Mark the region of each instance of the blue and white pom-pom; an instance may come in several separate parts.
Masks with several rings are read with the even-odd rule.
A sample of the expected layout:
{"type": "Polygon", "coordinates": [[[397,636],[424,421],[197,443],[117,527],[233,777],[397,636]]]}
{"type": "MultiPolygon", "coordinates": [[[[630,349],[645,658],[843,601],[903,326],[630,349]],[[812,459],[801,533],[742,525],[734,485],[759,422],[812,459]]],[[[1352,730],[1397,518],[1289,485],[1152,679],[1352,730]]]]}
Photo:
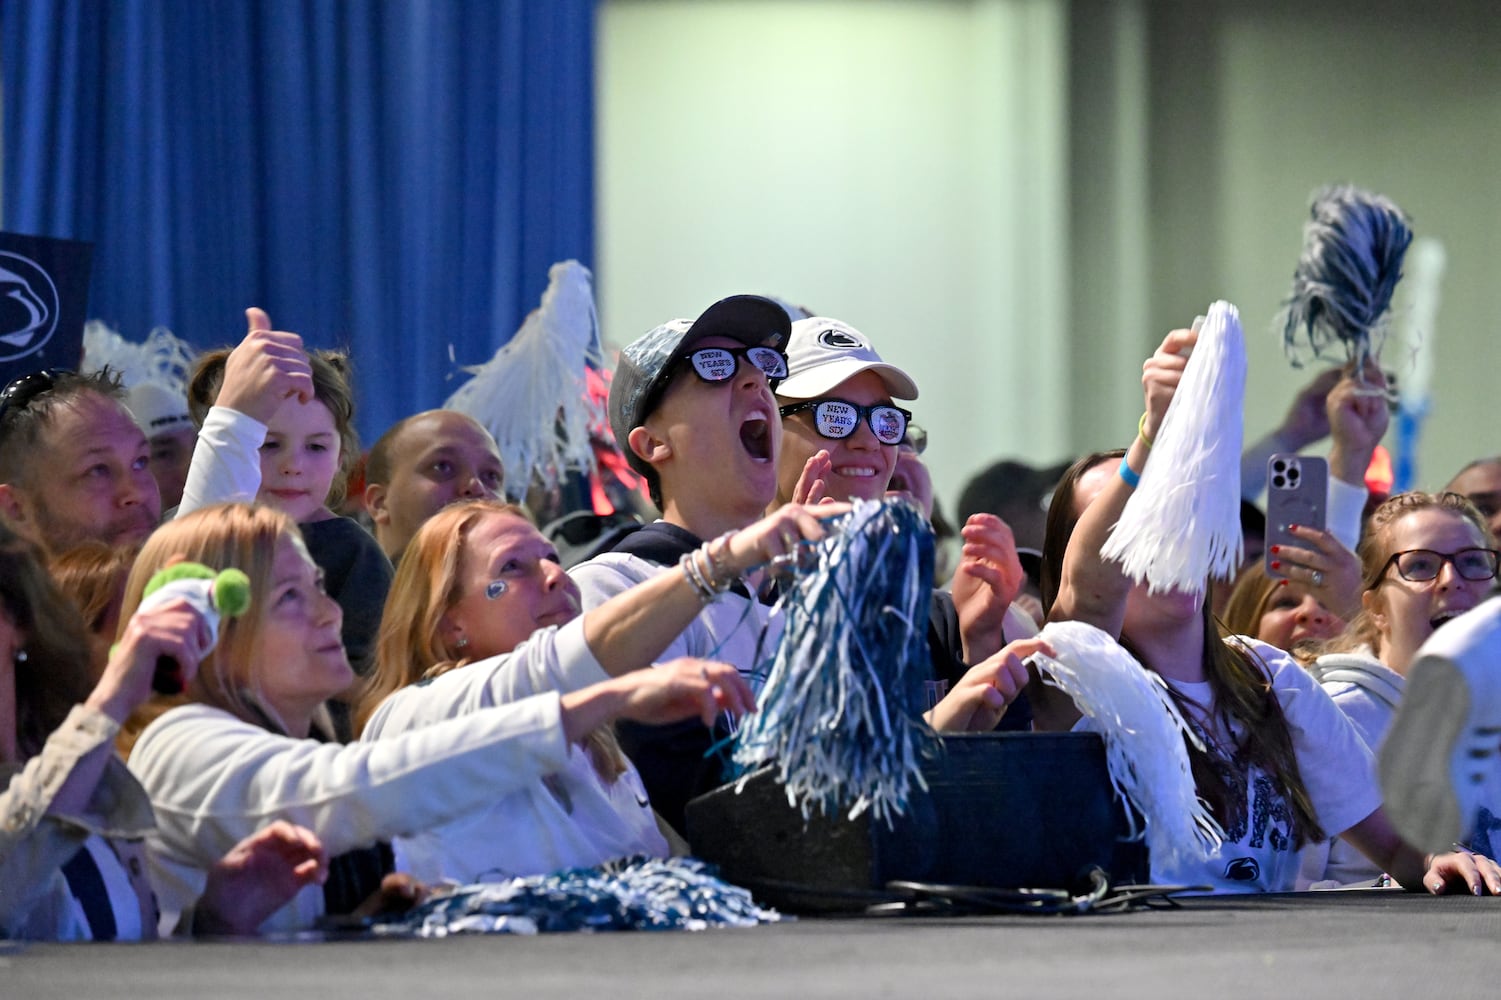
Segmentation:
{"type": "Polygon", "coordinates": [[[460,887],[433,897],[396,920],[375,927],[376,933],[385,936],[443,937],[458,934],[631,930],[702,930],[717,926],[744,927],[781,920],[778,912],[757,905],[748,891],[720,880],[704,862],[690,858],[647,859],[635,858],[589,868],[460,887]]]}
{"type": "Polygon", "coordinates": [[[1203,593],[1210,577],[1230,579],[1244,558],[1240,519],[1240,456],[1243,436],[1242,413],[1247,366],[1244,342],[1236,306],[1219,300],[1211,306],[1140,477],[1140,481],[1101,552],[1104,558],[1120,563],[1125,574],[1137,582],[1146,581],[1152,593],[1171,591],[1203,593]]]}
{"type": "Polygon", "coordinates": [[[1413,236],[1406,215],[1392,200],[1350,185],[1335,185],[1316,192],[1311,208],[1311,217],[1304,230],[1304,244],[1294,275],[1283,327],[1284,348],[1295,367],[1301,367],[1307,356],[1356,362],[1356,370],[1362,370],[1368,358],[1379,355],[1393,293],[1402,275],[1402,262],[1413,236]]]}
{"type": "Polygon", "coordinates": [[[931,671],[926,630],[933,575],[933,535],[921,511],[905,501],[855,501],[851,512],[828,521],[829,535],[806,552],[782,598],[786,627],[757,709],[741,726],[733,761],[747,769],[773,762],[790,802],[808,817],[815,806],[827,815],[843,809],[851,819],[867,811],[888,822],[903,812],[915,786],[925,789],[921,759],[936,746],[936,737],[923,720],[923,683],[931,671]]]}
{"type": "Polygon", "coordinates": [[[1154,870],[1175,870],[1201,860],[1219,847],[1224,834],[1196,792],[1184,737],[1203,750],[1203,743],[1184,719],[1161,677],[1145,668],[1105,632],[1084,622],[1049,622],[1039,635],[1054,649],[1055,656],[1036,654],[1031,660],[1046,683],[1066,693],[1089,721],[1086,728],[1100,734],[1105,742],[1112,785],[1136,810],[1125,810],[1131,821],[1133,838],[1145,835],[1154,870]],[[1144,831],[1136,827],[1136,813],[1144,819],[1144,831]]]}
{"type": "Polygon", "coordinates": [[[586,383],[586,365],[600,363],[598,322],[589,270],[575,260],[553,264],[539,308],[530,313],[514,336],[485,364],[464,368],[473,376],[449,397],[443,407],[472,416],[495,437],[506,474],[506,489],[512,499],[521,500],[536,480],[550,488],[568,471],[592,471],[595,456],[590,441],[589,425],[604,419],[599,407],[591,402],[586,383]]]}

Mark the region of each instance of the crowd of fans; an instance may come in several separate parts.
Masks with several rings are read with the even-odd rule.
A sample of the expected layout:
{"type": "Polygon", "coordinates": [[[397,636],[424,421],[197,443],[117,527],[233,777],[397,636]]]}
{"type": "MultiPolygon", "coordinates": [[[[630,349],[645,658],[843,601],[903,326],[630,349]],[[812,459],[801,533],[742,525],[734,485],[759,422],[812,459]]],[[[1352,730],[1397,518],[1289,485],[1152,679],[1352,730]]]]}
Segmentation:
{"type": "Polygon", "coordinates": [[[912,420],[920,387],[853,326],[756,295],[736,295],[652,330],[623,349],[610,381],[607,420],[643,517],[574,512],[540,529],[529,508],[504,501],[508,474],[491,433],[463,413],[432,409],[397,422],[361,457],[347,357],[306,347],[255,308],[239,345],[201,356],[178,412],[139,422],[111,371],[35,371],[0,391],[0,728],[0,937],[105,940],[307,929],[323,917],[402,910],[438,886],[542,873],[629,856],[682,854],[685,804],[725,780],[723,746],[756,695],[785,628],[766,567],[826,535],[826,519],[857,501],[897,496],[917,504],[952,548],[929,605],[927,723],[945,732],[1088,729],[1076,705],[1029,670],[1047,620],[1082,620],[1104,631],[1161,679],[1190,727],[1192,779],[1226,837],[1192,869],[1153,872],[1155,878],[1240,892],[1393,882],[1411,890],[1501,893],[1496,755],[1501,746],[1501,636],[1495,590],[1501,458],[1470,463],[1442,491],[1377,495],[1366,479],[1389,419],[1375,368],[1329,370],[1309,383],[1269,442],[1291,453],[1330,437],[1326,526],[1295,525],[1262,556],[1265,441],[1247,448],[1246,560],[1234,578],[1154,594],[1100,554],[1146,466],[1198,334],[1173,330],[1143,368],[1143,415],[1127,448],[1044,469],[1008,460],[980,471],[960,499],[957,529],[944,518],[921,458],[927,435],[912,420]],[[150,579],[179,561],[243,570],[250,582],[249,611],[212,629],[188,599],[142,603],[150,579]],[[197,429],[186,473],[148,433],[156,425],[180,436],[188,417],[197,429]],[[176,661],[182,690],[157,690],[162,660],[176,661]]]}

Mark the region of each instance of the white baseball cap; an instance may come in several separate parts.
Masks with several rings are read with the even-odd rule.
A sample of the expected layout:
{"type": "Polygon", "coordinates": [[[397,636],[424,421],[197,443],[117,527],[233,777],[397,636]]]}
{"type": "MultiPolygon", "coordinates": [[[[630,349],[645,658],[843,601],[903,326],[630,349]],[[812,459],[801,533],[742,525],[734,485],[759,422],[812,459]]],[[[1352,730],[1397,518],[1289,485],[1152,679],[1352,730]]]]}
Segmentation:
{"type": "Polygon", "coordinates": [[[894,399],[912,400],[918,398],[918,389],[913,379],[899,368],[883,361],[863,334],[843,322],[825,317],[814,317],[793,322],[787,347],[789,376],[774,387],[776,395],[781,398],[810,399],[824,395],[848,379],[864,371],[874,371],[879,375],[894,399]]]}

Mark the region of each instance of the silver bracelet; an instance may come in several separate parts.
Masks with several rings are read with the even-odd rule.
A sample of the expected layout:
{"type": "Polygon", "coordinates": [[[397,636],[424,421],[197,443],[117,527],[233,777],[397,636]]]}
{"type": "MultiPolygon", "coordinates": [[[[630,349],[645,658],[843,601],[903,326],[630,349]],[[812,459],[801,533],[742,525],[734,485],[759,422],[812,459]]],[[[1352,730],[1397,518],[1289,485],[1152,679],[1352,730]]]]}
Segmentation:
{"type": "Polygon", "coordinates": [[[708,603],[717,595],[712,587],[704,577],[698,566],[695,558],[697,550],[683,554],[678,564],[683,573],[686,580],[698,596],[702,603],[708,603]]]}
{"type": "Polygon", "coordinates": [[[729,589],[740,576],[737,572],[725,573],[725,568],[715,556],[715,549],[719,548],[719,555],[722,559],[727,553],[729,541],[736,532],[731,530],[704,544],[701,549],[704,555],[707,566],[706,579],[717,592],[723,592],[729,589]]]}

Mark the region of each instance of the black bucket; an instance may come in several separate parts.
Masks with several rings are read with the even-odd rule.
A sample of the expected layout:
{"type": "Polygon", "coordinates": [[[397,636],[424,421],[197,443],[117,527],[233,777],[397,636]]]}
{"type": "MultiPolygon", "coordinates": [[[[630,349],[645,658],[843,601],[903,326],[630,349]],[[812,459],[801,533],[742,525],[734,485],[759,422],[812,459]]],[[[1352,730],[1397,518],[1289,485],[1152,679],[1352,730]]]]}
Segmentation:
{"type": "Polygon", "coordinates": [[[941,754],[923,764],[928,790],[914,793],[906,813],[888,824],[865,815],[853,820],[814,813],[806,825],[769,766],[750,775],[739,793],[731,783],[690,801],[686,814],[687,836],[695,856],[717,864],[725,879],[751,889],[761,901],[792,912],[835,912],[861,909],[895,880],[995,888],[1076,888],[1087,871],[1098,866],[1117,884],[1148,880],[1146,846],[1125,839],[1129,830],[1124,806],[1114,798],[1102,739],[1095,733],[986,733],[943,736],[941,754]]]}

